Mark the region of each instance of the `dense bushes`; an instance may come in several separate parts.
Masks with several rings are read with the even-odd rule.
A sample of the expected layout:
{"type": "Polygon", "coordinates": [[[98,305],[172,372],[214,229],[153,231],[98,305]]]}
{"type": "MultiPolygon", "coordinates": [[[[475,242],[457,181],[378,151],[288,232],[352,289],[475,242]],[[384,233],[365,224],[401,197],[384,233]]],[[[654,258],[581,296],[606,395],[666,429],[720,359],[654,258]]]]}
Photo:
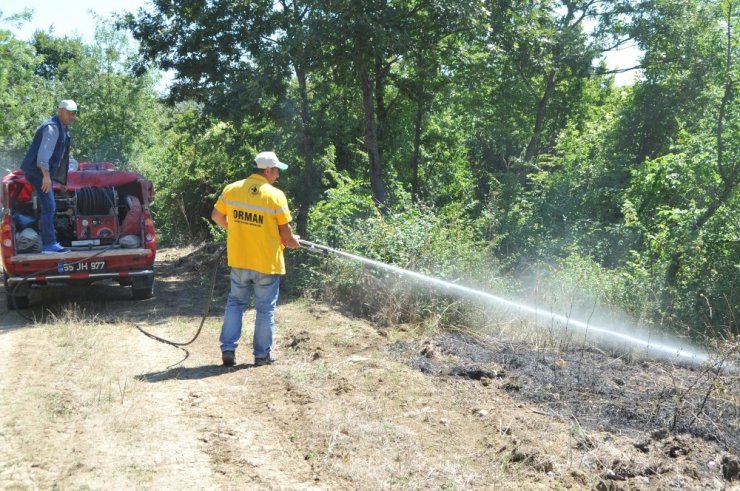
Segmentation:
{"type": "Polygon", "coordinates": [[[619,322],[651,323],[659,305],[659,290],[651,279],[651,274],[632,261],[619,269],[607,270],[592,258],[574,252],[559,259],[537,260],[526,264],[520,261],[501,261],[496,258],[496,240],[486,240],[487,229],[454,207],[439,211],[401,198],[393,209],[381,214],[357,181],[349,181],[327,193],[326,198],[313,209],[309,221],[312,241],[380,263],[375,265],[334,255],[316,257],[305,252],[292,256],[294,266],[288,283],[295,292],[341,304],[381,324],[418,323],[435,326],[464,326],[488,330],[495,326],[483,325],[495,318],[505,323],[511,320],[499,315],[503,307],[495,301],[486,302],[482,296],[444,287],[437,282],[424,282],[393,267],[409,270],[457,285],[474,289],[586,322],[619,322]]]}
{"type": "Polygon", "coordinates": [[[327,193],[327,197],[312,210],[309,218],[310,240],[379,263],[374,265],[333,255],[319,258],[308,256],[299,269],[290,273],[305,294],[325,300],[340,302],[360,314],[365,315],[383,324],[429,321],[449,323],[464,322],[466,315],[464,309],[455,308],[454,293],[404,274],[393,266],[454,283],[476,286],[489,290],[502,288],[501,276],[490,263],[489,250],[480,233],[468,218],[454,210],[442,211],[412,204],[407,197],[401,197],[397,205],[381,214],[357,181],[348,181],[327,193]]]}
{"type": "MultiPolygon", "coordinates": [[[[592,244],[609,240],[615,228],[607,232],[597,226],[576,241],[552,231],[552,223],[539,225],[539,234],[527,234],[526,247],[515,248],[505,257],[501,255],[501,242],[495,239],[486,225],[501,219],[494,211],[471,219],[460,206],[437,209],[413,203],[401,194],[393,207],[381,214],[360,182],[347,179],[326,194],[325,198],[312,209],[309,220],[310,240],[380,263],[375,265],[334,255],[316,257],[304,252],[292,255],[291,288],[295,292],[341,304],[382,324],[417,323],[439,326],[463,325],[489,329],[487,311],[496,311],[500,306],[484,302],[480,296],[469,296],[404,274],[393,266],[492,294],[595,325],[625,325],[637,330],[666,330],[697,339],[731,335],[738,298],[732,278],[738,251],[725,247],[731,238],[727,230],[716,232],[719,239],[702,245],[717,248],[711,259],[700,253],[684,263],[678,286],[669,291],[664,282],[667,258],[628,249],[619,253],[620,259],[610,268],[591,249],[592,244]],[[702,275],[692,276],[692,272],[701,271],[702,275]]],[[[530,210],[521,215],[524,226],[534,218],[530,210]]],[[[718,220],[730,218],[720,213],[718,220]]],[[[523,240],[517,234],[511,240],[523,240]]]]}

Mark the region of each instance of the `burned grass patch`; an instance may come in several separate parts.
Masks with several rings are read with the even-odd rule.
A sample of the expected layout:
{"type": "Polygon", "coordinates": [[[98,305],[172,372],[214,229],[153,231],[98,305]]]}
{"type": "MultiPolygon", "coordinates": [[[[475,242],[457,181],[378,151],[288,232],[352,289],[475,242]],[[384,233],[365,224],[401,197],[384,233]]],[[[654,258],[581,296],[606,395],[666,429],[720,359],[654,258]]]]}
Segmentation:
{"type": "MultiPolygon", "coordinates": [[[[702,366],[683,366],[663,361],[641,360],[626,355],[618,356],[590,347],[554,350],[536,349],[524,343],[504,343],[496,339],[480,337],[460,332],[447,332],[435,338],[417,342],[396,343],[391,350],[406,358],[408,365],[428,375],[480,380],[487,385],[494,384],[516,398],[538,404],[544,412],[574,421],[585,430],[625,434],[638,438],[642,435],[651,435],[649,441],[659,441],[661,436],[689,434],[717,444],[724,451],[740,454],[740,410],[737,399],[740,388],[738,375],[702,366]]],[[[665,451],[677,456],[687,449],[665,451]]]]}

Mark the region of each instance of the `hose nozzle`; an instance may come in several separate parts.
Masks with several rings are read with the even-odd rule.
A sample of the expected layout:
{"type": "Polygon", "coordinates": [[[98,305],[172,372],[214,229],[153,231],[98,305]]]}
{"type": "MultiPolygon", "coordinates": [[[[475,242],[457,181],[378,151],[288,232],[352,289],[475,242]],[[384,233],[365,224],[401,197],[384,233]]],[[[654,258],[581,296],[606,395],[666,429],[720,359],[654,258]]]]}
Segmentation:
{"type": "Polygon", "coordinates": [[[324,246],[319,245],[312,242],[301,239],[299,239],[299,243],[301,247],[309,252],[325,255],[329,255],[329,249],[324,246]]]}

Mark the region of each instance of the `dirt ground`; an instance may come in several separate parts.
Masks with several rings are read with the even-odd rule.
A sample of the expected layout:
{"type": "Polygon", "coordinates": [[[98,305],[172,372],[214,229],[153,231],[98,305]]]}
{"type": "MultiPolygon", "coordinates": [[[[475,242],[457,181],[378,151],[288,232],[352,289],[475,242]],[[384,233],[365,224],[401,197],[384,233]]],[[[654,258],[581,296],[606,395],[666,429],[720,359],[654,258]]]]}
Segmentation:
{"type": "MultiPolygon", "coordinates": [[[[4,489],[99,489],[452,490],[463,489],[740,490],[740,383],[735,373],[618,357],[592,348],[550,352],[466,332],[425,332],[406,326],[383,328],[343,314],[335,307],[284,298],[277,311],[276,365],[253,367],[248,327],[233,368],[221,367],[218,341],[226,279],[219,270],[214,302],[199,338],[183,349],[163,344],[144,336],[135,326],[168,339],[188,342],[199,327],[209,286],[210,265],[192,249],[160,250],[154,299],[135,302],[127,289],[112,285],[34,292],[26,319],[0,305],[0,483],[4,489]]],[[[251,327],[254,312],[248,312],[244,326],[251,327]]]]}

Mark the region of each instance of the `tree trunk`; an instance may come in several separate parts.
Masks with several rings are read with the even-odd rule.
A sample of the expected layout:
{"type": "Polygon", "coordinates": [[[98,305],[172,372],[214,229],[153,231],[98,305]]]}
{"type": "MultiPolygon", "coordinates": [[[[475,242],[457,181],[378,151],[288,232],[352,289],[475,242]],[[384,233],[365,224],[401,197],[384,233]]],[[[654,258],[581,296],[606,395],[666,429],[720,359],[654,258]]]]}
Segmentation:
{"type": "MultiPolygon", "coordinates": [[[[686,245],[692,243],[698,235],[701,229],[715,214],[719,208],[725,204],[730,198],[737,183],[725,183],[722,193],[715,201],[713,201],[692,226],[690,231],[686,240],[686,245]]],[[[677,276],[680,269],[683,258],[683,250],[678,250],[672,254],[666,274],[666,283],[671,286],[675,286],[677,276]]]]}
{"type": "Polygon", "coordinates": [[[534,129],[534,131],[526,150],[524,158],[526,162],[535,158],[539,151],[539,142],[544,126],[545,116],[548,105],[556,84],[556,71],[552,70],[548,75],[544,93],[538,105],[534,129]]]}
{"type": "Polygon", "coordinates": [[[299,196],[299,208],[296,222],[297,226],[298,234],[305,236],[307,229],[307,217],[309,209],[318,193],[317,186],[316,171],[314,163],[314,144],[312,132],[312,125],[307,86],[307,78],[305,70],[295,66],[296,75],[298,82],[301,107],[300,107],[303,155],[304,159],[303,182],[302,190],[299,196]]]}
{"type": "MultiPolygon", "coordinates": [[[[412,200],[417,202],[419,191],[419,179],[420,149],[420,145],[422,130],[423,108],[423,99],[421,96],[417,102],[417,107],[415,119],[414,136],[414,144],[412,162],[412,200]]],[[[423,89],[419,92],[423,94],[423,89]]]]}
{"type": "Polygon", "coordinates": [[[379,150],[375,120],[375,116],[372,80],[370,76],[369,67],[365,64],[361,64],[360,69],[360,80],[362,96],[364,119],[364,123],[365,143],[369,161],[370,182],[374,200],[379,205],[385,204],[386,198],[386,191],[383,180],[382,171],[382,165],[379,150]]]}
{"type": "Polygon", "coordinates": [[[387,111],[385,105],[384,95],[385,95],[384,75],[382,59],[380,57],[376,57],[375,64],[375,97],[376,109],[375,113],[377,140],[378,142],[378,153],[382,161],[383,155],[383,147],[385,123],[387,115],[387,111]]]}

